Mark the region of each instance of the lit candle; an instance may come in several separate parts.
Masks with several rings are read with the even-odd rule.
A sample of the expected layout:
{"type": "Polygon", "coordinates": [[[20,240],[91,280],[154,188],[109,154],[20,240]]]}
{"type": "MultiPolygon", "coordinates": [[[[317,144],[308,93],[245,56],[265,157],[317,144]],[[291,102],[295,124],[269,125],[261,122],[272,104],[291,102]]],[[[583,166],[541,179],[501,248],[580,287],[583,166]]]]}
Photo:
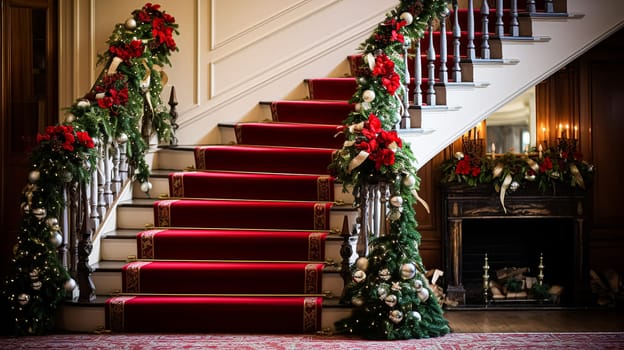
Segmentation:
{"type": "Polygon", "coordinates": [[[542,127],[542,135],[543,133],[542,140],[545,141],[546,141],[546,128],[544,127],[542,127]]]}
{"type": "Polygon", "coordinates": [[[562,124],[559,124],[559,129],[561,137],[562,138],[564,138],[563,132],[563,128],[562,124]]]}
{"type": "Polygon", "coordinates": [[[542,157],[542,153],[543,149],[541,142],[538,147],[538,156],[541,160],[542,157]]]}
{"type": "Polygon", "coordinates": [[[568,130],[569,132],[569,124],[566,124],[565,137],[563,138],[567,138],[569,133],[568,130]]]}
{"type": "Polygon", "coordinates": [[[573,140],[574,138],[575,140],[578,136],[577,131],[577,126],[574,126],[573,140]]]}
{"type": "Polygon", "coordinates": [[[525,151],[524,149],[525,153],[526,154],[528,155],[529,151],[529,146],[527,143],[525,146],[525,151]]]}
{"type": "Polygon", "coordinates": [[[492,157],[494,158],[494,156],[496,152],[496,147],[494,141],[491,146],[492,157]]]}

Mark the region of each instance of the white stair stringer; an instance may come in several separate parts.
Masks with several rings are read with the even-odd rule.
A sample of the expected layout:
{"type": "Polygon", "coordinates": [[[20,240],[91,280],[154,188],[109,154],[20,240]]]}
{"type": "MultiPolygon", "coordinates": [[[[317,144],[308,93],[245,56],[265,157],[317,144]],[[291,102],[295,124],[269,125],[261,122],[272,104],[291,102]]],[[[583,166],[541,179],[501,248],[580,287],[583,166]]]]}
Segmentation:
{"type": "Polygon", "coordinates": [[[563,17],[533,16],[531,33],[536,39],[532,41],[504,39],[500,42],[503,58],[499,63],[478,60],[472,63],[472,75],[475,82],[484,82],[488,87],[472,89],[469,93],[451,87],[446,88],[447,105],[461,107],[432,111],[424,110],[422,114],[422,129],[435,131],[430,133],[418,133],[407,131],[398,131],[405,142],[409,143],[419,165],[423,165],[459,137],[495,111],[527,89],[554,73],[624,25],[624,1],[614,0],[587,1],[583,0],[568,0],[567,5],[569,16],[563,17]]]}

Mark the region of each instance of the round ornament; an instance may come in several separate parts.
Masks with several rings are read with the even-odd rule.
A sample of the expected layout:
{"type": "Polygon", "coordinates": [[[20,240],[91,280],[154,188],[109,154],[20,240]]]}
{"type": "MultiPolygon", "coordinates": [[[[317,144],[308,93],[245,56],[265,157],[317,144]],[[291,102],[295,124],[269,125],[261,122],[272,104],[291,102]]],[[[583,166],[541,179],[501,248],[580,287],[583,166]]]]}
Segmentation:
{"type": "Polygon", "coordinates": [[[411,13],[407,12],[403,12],[402,14],[401,12],[400,19],[403,21],[405,21],[407,26],[411,25],[413,22],[413,16],[411,13]]]}
{"type": "Polygon", "coordinates": [[[401,207],[403,203],[403,198],[400,196],[394,196],[390,198],[390,204],[395,207],[401,207]]]}
{"type": "Polygon", "coordinates": [[[65,121],[67,123],[72,123],[76,120],[76,116],[74,114],[70,113],[66,116],[65,121]]]}
{"type": "Polygon", "coordinates": [[[78,108],[85,109],[90,108],[91,104],[89,100],[85,99],[80,99],[76,104],[76,105],[78,108]]]}
{"type": "Polygon", "coordinates": [[[357,112],[360,112],[362,108],[362,105],[360,103],[356,103],[354,106],[354,110],[357,112]]]}
{"type": "Polygon", "coordinates": [[[67,183],[72,181],[73,176],[71,172],[69,171],[64,171],[62,174],[62,180],[67,183]]]}
{"type": "Polygon", "coordinates": [[[127,142],[128,140],[128,135],[124,133],[122,133],[117,137],[117,141],[119,144],[123,144],[127,142]]]}
{"type": "Polygon", "coordinates": [[[378,275],[382,280],[387,281],[391,278],[390,271],[386,268],[384,268],[379,271],[378,275]]]}
{"type": "Polygon", "coordinates": [[[416,179],[414,175],[410,174],[403,178],[403,183],[406,187],[410,188],[414,187],[416,183],[416,179]]]}
{"type": "Polygon", "coordinates": [[[510,185],[510,190],[512,191],[516,191],[519,187],[520,186],[518,182],[517,181],[513,181],[510,185]]]}
{"type": "Polygon", "coordinates": [[[358,80],[360,84],[365,84],[367,83],[367,79],[364,77],[359,77],[358,80]]]}
{"type": "Polygon", "coordinates": [[[389,319],[396,324],[400,323],[403,319],[403,313],[399,310],[393,310],[390,312],[389,319]]]}
{"type": "Polygon", "coordinates": [[[419,299],[423,302],[427,301],[430,295],[429,292],[429,290],[425,288],[421,288],[417,293],[419,299]]]}
{"type": "Polygon", "coordinates": [[[30,298],[30,297],[28,294],[22,293],[17,296],[18,303],[21,305],[25,305],[29,302],[30,298]]]}
{"type": "Polygon", "coordinates": [[[64,287],[66,291],[71,291],[75,289],[77,285],[76,286],[76,281],[72,278],[70,278],[65,282],[64,287]]]}
{"type": "Polygon", "coordinates": [[[30,211],[30,207],[27,202],[26,204],[25,202],[21,204],[21,208],[23,213],[25,214],[29,214],[31,210],[30,211]]]}
{"type": "Polygon", "coordinates": [[[51,239],[50,239],[53,246],[57,248],[61,246],[63,242],[63,238],[61,234],[57,231],[56,231],[51,234],[51,239]]]}
{"type": "Polygon", "coordinates": [[[36,291],[40,290],[42,286],[42,282],[40,281],[33,281],[31,284],[32,289],[36,291]]]}
{"type": "Polygon", "coordinates": [[[421,281],[417,279],[415,281],[414,279],[413,285],[414,283],[414,287],[418,292],[421,288],[422,290],[423,285],[422,281],[421,281]]]}
{"type": "Polygon", "coordinates": [[[529,181],[535,181],[536,177],[536,175],[534,174],[526,174],[525,177],[526,180],[529,181]]]}
{"type": "Polygon", "coordinates": [[[126,20],[124,24],[125,28],[129,30],[133,30],[136,28],[137,24],[135,19],[131,17],[126,20]]]}
{"type": "Polygon", "coordinates": [[[352,296],[351,303],[355,306],[362,306],[364,303],[364,301],[362,297],[360,296],[354,296],[353,298],[352,296]]]}
{"type": "Polygon", "coordinates": [[[39,279],[39,270],[36,268],[29,272],[29,276],[32,281],[35,281],[39,279]]]}
{"type": "Polygon", "coordinates": [[[358,270],[354,272],[353,277],[354,282],[359,283],[363,282],[366,278],[366,274],[365,272],[361,270],[358,270]]]}
{"type": "Polygon", "coordinates": [[[416,311],[411,311],[411,317],[417,320],[417,321],[421,321],[422,319],[422,317],[420,313],[416,311]]]}
{"type": "Polygon", "coordinates": [[[389,215],[388,218],[390,221],[396,221],[400,219],[401,215],[401,211],[399,210],[392,210],[389,215]]]}
{"type": "Polygon", "coordinates": [[[401,266],[401,277],[405,280],[413,278],[416,274],[416,268],[415,264],[411,263],[406,263],[401,266]]]}
{"type": "Polygon", "coordinates": [[[386,304],[390,307],[394,307],[397,303],[397,298],[395,295],[391,294],[387,296],[386,296],[384,300],[386,304]]]}
{"type": "Polygon", "coordinates": [[[356,266],[359,270],[366,271],[368,267],[369,263],[368,259],[365,257],[361,257],[356,260],[356,266]]]}
{"type": "Polygon", "coordinates": [[[385,299],[389,292],[387,287],[383,285],[379,286],[378,285],[377,292],[380,300],[385,300],[385,299]]]}
{"type": "Polygon", "coordinates": [[[362,99],[366,102],[370,103],[371,102],[375,99],[376,96],[374,91],[372,90],[365,90],[362,95],[362,99]]]}
{"type": "Polygon", "coordinates": [[[152,189],[152,185],[149,181],[141,183],[140,188],[142,192],[147,192],[152,189]]]}
{"type": "Polygon", "coordinates": [[[28,176],[28,180],[32,183],[36,183],[40,178],[40,173],[38,170],[34,170],[30,172],[28,176]]]}
{"type": "Polygon", "coordinates": [[[47,213],[45,208],[34,208],[33,210],[32,208],[32,213],[37,219],[41,220],[46,217],[46,215],[47,213]]]}
{"type": "Polygon", "coordinates": [[[455,153],[455,158],[459,160],[463,159],[464,157],[464,156],[463,152],[458,151],[458,152],[455,153]]]}
{"type": "Polygon", "coordinates": [[[550,175],[551,178],[555,179],[559,179],[561,175],[560,174],[559,172],[555,171],[553,171],[550,175]]]}
{"type": "Polygon", "coordinates": [[[49,228],[54,231],[58,231],[60,230],[60,226],[57,218],[53,217],[48,217],[50,218],[46,219],[46,223],[49,228]]]}

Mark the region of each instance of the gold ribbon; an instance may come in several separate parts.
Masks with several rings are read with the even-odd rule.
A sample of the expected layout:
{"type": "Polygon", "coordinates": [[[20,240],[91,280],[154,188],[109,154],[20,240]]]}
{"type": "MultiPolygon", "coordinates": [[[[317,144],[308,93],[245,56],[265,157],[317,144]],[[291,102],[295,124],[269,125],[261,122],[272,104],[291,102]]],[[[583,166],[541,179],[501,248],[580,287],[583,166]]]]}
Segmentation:
{"type": "Polygon", "coordinates": [[[505,177],[501,186],[500,193],[500,201],[504,210],[505,214],[507,212],[504,201],[507,188],[509,187],[512,181],[512,176],[508,173],[505,177]]]}
{"type": "Polygon", "coordinates": [[[500,163],[498,163],[492,171],[493,175],[493,178],[497,178],[498,177],[502,174],[503,170],[503,165],[500,163]]]}
{"type": "Polygon", "coordinates": [[[362,150],[356,157],[351,160],[348,166],[347,171],[349,174],[354,169],[360,165],[368,158],[369,154],[368,152],[362,150]]]}
{"type": "Polygon", "coordinates": [[[412,193],[415,197],[418,202],[421,203],[427,212],[429,215],[430,213],[430,208],[428,204],[425,200],[420,197],[415,189],[412,189],[412,193]]]}
{"type": "Polygon", "coordinates": [[[573,184],[577,184],[580,188],[584,189],[585,187],[584,181],[582,176],[576,164],[570,164],[569,167],[572,177],[573,184]]]}
{"type": "Polygon", "coordinates": [[[528,158],[527,161],[527,163],[532,170],[536,173],[538,173],[539,169],[539,166],[537,162],[536,162],[532,159],[528,158]]]}
{"type": "Polygon", "coordinates": [[[116,57],[113,58],[110,65],[109,66],[107,71],[107,75],[111,75],[116,73],[118,67],[123,61],[121,58],[116,56],[116,57]]]}

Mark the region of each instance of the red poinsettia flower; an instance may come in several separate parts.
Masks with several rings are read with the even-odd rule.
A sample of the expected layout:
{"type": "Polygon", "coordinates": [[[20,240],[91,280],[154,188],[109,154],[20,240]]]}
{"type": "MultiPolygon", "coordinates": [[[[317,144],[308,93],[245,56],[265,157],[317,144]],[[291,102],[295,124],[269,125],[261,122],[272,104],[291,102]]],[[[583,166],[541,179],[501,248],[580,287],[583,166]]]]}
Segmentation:
{"type": "Polygon", "coordinates": [[[83,131],[75,132],[79,142],[80,143],[88,148],[92,148],[95,146],[93,141],[92,139],[87,132],[83,131]]]}
{"type": "Polygon", "coordinates": [[[540,164],[540,171],[541,173],[545,173],[547,171],[552,169],[553,167],[553,165],[551,159],[547,156],[545,157],[544,157],[542,162],[540,164]]]}
{"type": "Polygon", "coordinates": [[[382,84],[391,95],[394,95],[395,91],[400,87],[400,77],[394,70],[395,66],[394,62],[384,53],[382,53],[375,58],[375,65],[371,75],[380,77],[382,84]]]}
{"type": "Polygon", "coordinates": [[[470,174],[471,170],[470,157],[469,155],[465,155],[461,160],[459,160],[456,166],[455,173],[458,174],[462,175],[466,175],[470,174]]]}

